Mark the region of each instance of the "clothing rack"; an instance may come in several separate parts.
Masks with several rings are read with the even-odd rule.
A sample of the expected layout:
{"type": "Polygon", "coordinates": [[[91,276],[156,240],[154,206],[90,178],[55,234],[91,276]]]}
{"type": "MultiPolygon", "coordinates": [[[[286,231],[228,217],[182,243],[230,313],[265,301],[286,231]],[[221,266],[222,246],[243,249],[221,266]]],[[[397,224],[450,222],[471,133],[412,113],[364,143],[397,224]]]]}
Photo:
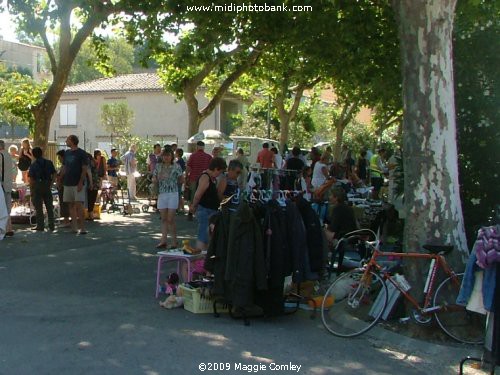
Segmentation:
{"type": "MultiPolygon", "coordinates": [[[[500,365],[500,263],[498,262],[490,267],[496,267],[495,274],[495,282],[493,286],[494,290],[493,307],[493,311],[490,311],[488,316],[483,354],[482,354],[481,358],[470,356],[461,359],[459,366],[459,374],[462,375],[464,364],[469,361],[480,363],[483,368],[489,368],[489,374],[491,375],[495,374],[495,369],[497,365],[500,365]]],[[[498,210],[496,220],[496,232],[500,234],[500,218],[498,215],[499,211],[498,210]]],[[[474,245],[472,252],[476,251],[476,245],[474,245]]],[[[492,251],[499,251],[498,250],[490,250],[492,251]]]]}
{"type": "Polygon", "coordinates": [[[314,231],[321,229],[316,215],[308,202],[301,198],[303,191],[297,190],[279,190],[253,189],[240,193],[240,205],[234,207],[230,204],[223,205],[214,219],[215,228],[209,246],[207,258],[211,262],[207,269],[214,274],[214,315],[218,317],[217,304],[228,304],[230,316],[234,318],[242,318],[247,326],[251,317],[285,315],[295,311],[285,310],[285,302],[292,302],[298,309],[299,303],[312,300],[301,295],[301,282],[308,280],[319,280],[323,271],[324,245],[322,236],[314,231]],[[284,277],[291,275],[297,287],[293,293],[283,294],[284,277]],[[249,284],[241,284],[239,279],[247,270],[254,273],[255,286],[248,288],[249,284]],[[235,280],[239,290],[235,292],[231,287],[225,287],[235,280]],[[253,265],[247,262],[239,262],[237,258],[242,259],[252,259],[253,265]],[[250,258],[244,252],[252,251],[250,258]],[[228,258],[235,261],[227,263],[228,258]],[[281,206],[280,199],[285,204],[281,206]]]}
{"type": "Polygon", "coordinates": [[[249,176],[249,181],[248,181],[252,189],[254,186],[265,187],[276,190],[276,185],[280,183],[281,181],[280,177],[294,176],[294,177],[298,176],[301,171],[299,171],[292,169],[263,168],[261,167],[250,167],[249,176]],[[256,181],[253,180],[257,180],[257,175],[260,180],[256,181]],[[255,185],[251,184],[255,181],[255,185]]]}
{"type": "Polygon", "coordinates": [[[241,192],[241,198],[245,201],[250,203],[254,203],[258,201],[265,202],[274,199],[278,200],[291,199],[303,194],[305,192],[301,190],[289,190],[257,189],[252,189],[241,192]]]}

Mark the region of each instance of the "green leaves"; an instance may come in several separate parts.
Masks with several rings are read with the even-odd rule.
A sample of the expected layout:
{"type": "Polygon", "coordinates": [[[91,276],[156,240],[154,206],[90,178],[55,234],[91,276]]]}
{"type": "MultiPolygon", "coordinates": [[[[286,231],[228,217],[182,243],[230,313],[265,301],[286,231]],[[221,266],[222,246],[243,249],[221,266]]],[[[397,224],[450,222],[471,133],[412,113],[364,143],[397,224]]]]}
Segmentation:
{"type": "Polygon", "coordinates": [[[120,136],[125,136],[129,135],[133,125],[134,117],[133,111],[128,107],[127,103],[123,102],[116,102],[112,103],[106,103],[101,106],[101,124],[111,135],[120,136]]]}
{"type": "Polygon", "coordinates": [[[95,36],[90,40],[85,42],[75,60],[72,67],[69,79],[69,83],[77,83],[118,74],[125,74],[133,72],[134,51],[132,46],[123,38],[104,38],[95,36]]]}
{"type": "Polygon", "coordinates": [[[17,72],[8,72],[3,65],[0,69],[0,111],[3,121],[11,124],[28,126],[31,134],[34,132],[35,120],[31,110],[40,102],[48,85],[47,83],[38,83],[28,75],[24,75],[17,72]]]}
{"type": "Polygon", "coordinates": [[[461,193],[468,239],[475,239],[475,233],[478,227],[487,224],[500,195],[497,172],[500,168],[500,159],[498,151],[500,147],[500,112],[498,107],[500,87],[498,68],[500,64],[500,5],[497,1],[458,1],[454,29],[454,54],[455,94],[457,118],[461,193]]]}

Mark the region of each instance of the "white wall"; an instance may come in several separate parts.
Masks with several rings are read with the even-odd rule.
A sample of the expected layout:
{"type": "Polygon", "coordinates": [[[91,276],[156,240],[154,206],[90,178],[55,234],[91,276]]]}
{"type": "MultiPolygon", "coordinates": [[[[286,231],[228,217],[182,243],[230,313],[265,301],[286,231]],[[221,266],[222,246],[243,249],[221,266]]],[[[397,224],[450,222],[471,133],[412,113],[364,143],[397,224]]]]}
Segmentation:
{"type": "MultiPolygon", "coordinates": [[[[101,106],[106,103],[125,101],[134,114],[134,125],[131,134],[143,137],[148,137],[154,141],[162,139],[166,142],[177,141],[181,147],[186,148],[186,141],[188,137],[188,121],[187,108],[184,101],[175,102],[173,96],[162,92],[141,92],[137,93],[128,93],[106,94],[99,93],[77,94],[63,94],[51,122],[49,140],[54,140],[54,130],[57,143],[64,143],[65,138],[71,134],[76,134],[80,139],[80,146],[90,151],[98,146],[98,142],[106,142],[110,140],[109,135],[100,123],[101,106]],[[60,104],[73,104],[77,104],[77,125],[72,127],[60,127],[60,104]]],[[[219,107],[204,121],[200,129],[219,129],[219,107]]],[[[206,100],[201,94],[198,98],[200,105],[206,104],[206,100]]]]}

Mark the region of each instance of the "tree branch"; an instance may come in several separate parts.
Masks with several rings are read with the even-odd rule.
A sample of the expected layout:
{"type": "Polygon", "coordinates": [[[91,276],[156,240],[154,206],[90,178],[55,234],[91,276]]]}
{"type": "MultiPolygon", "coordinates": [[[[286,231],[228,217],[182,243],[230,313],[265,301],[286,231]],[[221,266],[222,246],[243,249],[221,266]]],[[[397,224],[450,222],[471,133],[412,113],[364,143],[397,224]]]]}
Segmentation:
{"type": "Polygon", "coordinates": [[[288,114],[289,118],[289,120],[295,118],[296,115],[302,99],[304,90],[306,89],[306,84],[299,84],[296,89],[295,94],[294,100],[291,108],[288,114]]]}
{"type": "Polygon", "coordinates": [[[67,63],[68,53],[70,49],[71,41],[71,26],[70,22],[71,16],[71,9],[61,9],[60,20],[60,26],[59,49],[59,62],[63,64],[67,63]]]}
{"type": "Polygon", "coordinates": [[[58,67],[58,66],[55,55],[54,50],[48,39],[45,26],[48,16],[48,12],[46,12],[44,16],[43,20],[38,26],[38,32],[40,36],[41,37],[48,55],[51,67],[51,71],[53,75],[54,77],[57,71],[58,67]]]}
{"type": "Polygon", "coordinates": [[[230,87],[248,68],[254,66],[257,62],[262,53],[261,50],[254,49],[247,58],[244,63],[240,64],[223,82],[219,87],[216,93],[205,107],[200,111],[200,115],[202,120],[206,118],[215,108],[222,98],[224,94],[228,91],[230,87]]]}
{"type": "Polygon", "coordinates": [[[75,58],[82,45],[85,41],[92,33],[97,26],[101,23],[113,12],[113,8],[105,8],[101,7],[93,13],[86,21],[83,25],[78,31],[74,38],[70,48],[70,53],[73,60],[75,58]]]}
{"type": "Polygon", "coordinates": [[[224,53],[218,54],[214,60],[206,63],[203,67],[201,71],[191,78],[185,81],[184,86],[186,89],[196,91],[196,89],[202,85],[204,79],[209,75],[212,70],[224,60],[229,57],[243,50],[242,46],[238,46],[232,50],[224,53]]]}
{"type": "Polygon", "coordinates": [[[348,116],[345,118],[349,121],[351,120],[355,112],[356,111],[357,111],[359,103],[359,100],[356,100],[350,107],[346,116],[348,116]]]}
{"type": "Polygon", "coordinates": [[[388,121],[384,124],[384,128],[387,129],[389,127],[393,124],[397,122],[399,122],[403,119],[403,115],[401,114],[392,118],[392,119],[388,121]]]}
{"type": "Polygon", "coordinates": [[[203,81],[218,64],[222,59],[220,56],[212,61],[206,63],[203,67],[200,72],[199,72],[194,76],[189,79],[186,79],[183,84],[184,91],[187,90],[194,92],[196,92],[196,89],[202,85],[203,81]]]}

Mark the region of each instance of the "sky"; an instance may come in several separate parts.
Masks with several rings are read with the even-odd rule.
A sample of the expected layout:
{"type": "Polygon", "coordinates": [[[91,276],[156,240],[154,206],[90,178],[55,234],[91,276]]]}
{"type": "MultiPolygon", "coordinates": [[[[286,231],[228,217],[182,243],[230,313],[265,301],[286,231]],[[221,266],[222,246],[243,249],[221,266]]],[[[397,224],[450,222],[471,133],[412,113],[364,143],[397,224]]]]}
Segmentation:
{"type": "MultiPolygon", "coordinates": [[[[16,27],[14,21],[10,14],[7,12],[0,12],[0,36],[5,40],[10,41],[17,42],[16,31],[15,33],[16,27]]],[[[175,35],[171,34],[165,34],[165,38],[170,42],[175,42],[179,39],[175,35]]],[[[105,30],[99,29],[99,33],[105,35],[112,35],[112,27],[105,30]]],[[[0,2],[4,7],[6,4],[6,0],[0,0],[0,2]]],[[[190,27],[185,27],[186,30],[190,27]]]]}
{"type": "Polygon", "coordinates": [[[9,14],[5,12],[1,12],[3,13],[0,13],[0,34],[3,38],[4,39],[10,41],[17,41],[17,39],[15,35],[15,25],[11,18],[9,14]]]}

